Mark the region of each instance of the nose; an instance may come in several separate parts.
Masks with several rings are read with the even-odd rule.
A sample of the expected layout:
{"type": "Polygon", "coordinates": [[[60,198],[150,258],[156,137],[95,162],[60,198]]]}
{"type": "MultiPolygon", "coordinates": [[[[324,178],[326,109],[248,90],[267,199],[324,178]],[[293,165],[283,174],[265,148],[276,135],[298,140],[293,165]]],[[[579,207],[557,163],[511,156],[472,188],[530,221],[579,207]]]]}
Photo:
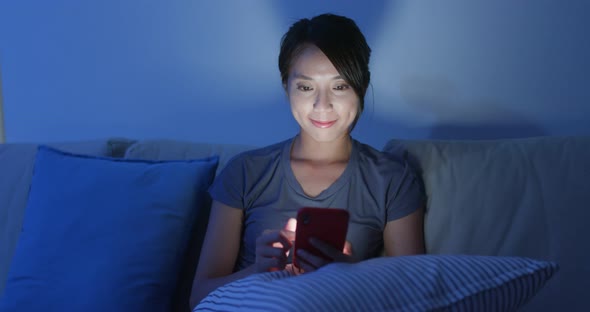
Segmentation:
{"type": "Polygon", "coordinates": [[[314,109],[317,110],[321,111],[326,110],[331,110],[333,107],[329,94],[330,93],[322,90],[319,90],[316,97],[314,104],[314,109]]]}

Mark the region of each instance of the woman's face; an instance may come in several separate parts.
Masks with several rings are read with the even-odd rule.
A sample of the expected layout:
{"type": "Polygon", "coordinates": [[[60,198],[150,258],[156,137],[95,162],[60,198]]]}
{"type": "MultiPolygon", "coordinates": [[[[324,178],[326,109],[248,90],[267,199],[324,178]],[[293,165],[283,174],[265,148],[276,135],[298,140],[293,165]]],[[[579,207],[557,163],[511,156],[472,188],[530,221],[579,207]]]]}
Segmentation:
{"type": "Polygon", "coordinates": [[[318,142],[328,142],[336,140],[348,135],[350,127],[358,113],[359,105],[359,98],[349,84],[344,80],[324,53],[314,45],[307,45],[295,60],[291,66],[287,82],[286,89],[293,115],[301,128],[302,135],[309,136],[318,142]]]}

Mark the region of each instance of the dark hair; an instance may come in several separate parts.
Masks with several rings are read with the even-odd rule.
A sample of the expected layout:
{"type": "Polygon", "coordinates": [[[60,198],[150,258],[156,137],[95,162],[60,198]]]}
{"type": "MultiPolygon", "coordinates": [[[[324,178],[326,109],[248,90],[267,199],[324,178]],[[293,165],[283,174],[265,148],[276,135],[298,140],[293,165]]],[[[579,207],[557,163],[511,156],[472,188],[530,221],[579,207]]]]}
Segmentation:
{"type": "Polygon", "coordinates": [[[293,24],[282,38],[278,63],[283,85],[287,83],[290,68],[294,60],[301,52],[306,44],[312,44],[318,47],[328,58],[343,78],[352,88],[360,100],[359,111],[351,129],[353,128],[364,108],[364,97],[370,81],[369,62],[371,51],[364,36],[354,21],[346,17],[332,14],[323,14],[309,19],[302,19],[293,24]]]}

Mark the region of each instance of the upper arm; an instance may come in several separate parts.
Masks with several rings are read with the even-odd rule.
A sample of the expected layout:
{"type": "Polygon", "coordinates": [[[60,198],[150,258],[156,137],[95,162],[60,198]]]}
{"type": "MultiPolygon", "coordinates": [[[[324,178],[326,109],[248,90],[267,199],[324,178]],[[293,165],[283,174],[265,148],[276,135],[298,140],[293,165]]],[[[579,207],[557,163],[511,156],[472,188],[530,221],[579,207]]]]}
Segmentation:
{"type": "Polygon", "coordinates": [[[394,256],[420,254],[425,253],[424,238],[424,208],[423,206],[410,214],[398,219],[387,222],[383,234],[385,253],[388,256],[394,256]]]}
{"type": "Polygon", "coordinates": [[[217,201],[213,201],[209,220],[207,230],[200,255],[199,263],[195,275],[195,282],[199,279],[205,279],[225,276],[232,273],[239,251],[243,217],[243,210],[228,206],[217,201]]]}

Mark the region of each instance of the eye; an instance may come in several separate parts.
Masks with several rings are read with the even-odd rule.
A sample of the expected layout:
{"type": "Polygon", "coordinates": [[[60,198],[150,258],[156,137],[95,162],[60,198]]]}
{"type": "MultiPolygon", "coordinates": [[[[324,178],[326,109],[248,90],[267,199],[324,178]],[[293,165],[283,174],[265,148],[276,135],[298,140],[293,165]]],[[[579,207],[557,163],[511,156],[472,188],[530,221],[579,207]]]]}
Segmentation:
{"type": "Polygon", "coordinates": [[[311,91],[312,89],[311,87],[303,85],[297,85],[297,89],[301,91],[311,91]]]}
{"type": "Polygon", "coordinates": [[[334,87],[334,90],[341,91],[342,91],[346,90],[350,88],[350,86],[346,84],[341,84],[334,87]]]}

